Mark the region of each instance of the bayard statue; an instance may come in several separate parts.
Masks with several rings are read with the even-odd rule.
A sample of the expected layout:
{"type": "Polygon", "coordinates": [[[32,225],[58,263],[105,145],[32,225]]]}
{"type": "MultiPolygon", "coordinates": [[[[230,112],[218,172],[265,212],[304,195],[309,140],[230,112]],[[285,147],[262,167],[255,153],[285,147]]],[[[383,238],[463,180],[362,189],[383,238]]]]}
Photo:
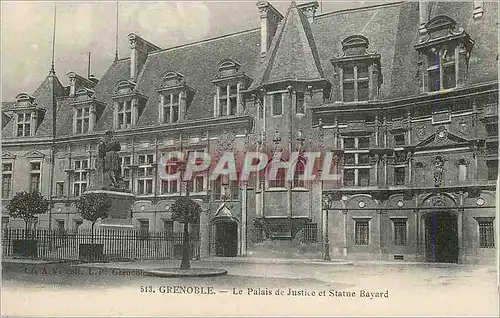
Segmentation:
{"type": "Polygon", "coordinates": [[[97,157],[98,182],[101,188],[108,189],[123,189],[123,185],[121,173],[120,157],[117,152],[121,150],[121,146],[119,142],[113,135],[112,131],[108,130],[101,139],[98,145],[98,159],[97,157]]]}

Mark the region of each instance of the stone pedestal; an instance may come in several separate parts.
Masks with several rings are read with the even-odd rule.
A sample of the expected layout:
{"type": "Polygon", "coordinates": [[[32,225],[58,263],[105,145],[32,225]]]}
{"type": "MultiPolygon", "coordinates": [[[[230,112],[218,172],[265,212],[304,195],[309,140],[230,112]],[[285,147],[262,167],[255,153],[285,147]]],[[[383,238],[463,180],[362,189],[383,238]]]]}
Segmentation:
{"type": "Polygon", "coordinates": [[[111,206],[110,210],[108,214],[108,218],[102,220],[99,224],[100,228],[132,229],[134,228],[131,217],[131,209],[133,204],[135,200],[135,196],[131,193],[127,191],[122,191],[103,189],[91,189],[87,191],[83,195],[93,193],[101,193],[107,195],[111,202],[111,206]]]}

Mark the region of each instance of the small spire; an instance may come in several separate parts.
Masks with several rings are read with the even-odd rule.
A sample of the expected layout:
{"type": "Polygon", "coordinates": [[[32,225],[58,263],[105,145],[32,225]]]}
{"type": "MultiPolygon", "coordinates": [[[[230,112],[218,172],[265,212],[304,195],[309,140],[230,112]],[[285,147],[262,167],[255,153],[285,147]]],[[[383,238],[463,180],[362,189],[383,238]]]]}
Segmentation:
{"type": "Polygon", "coordinates": [[[115,41],[115,57],[114,61],[116,62],[118,59],[118,42],[119,24],[119,3],[117,0],[116,5],[116,24],[115,41]]]}
{"type": "Polygon", "coordinates": [[[51,69],[49,73],[51,75],[55,75],[55,43],[56,25],[56,3],[54,3],[54,8],[53,27],[52,48],[52,52],[51,69]]]}

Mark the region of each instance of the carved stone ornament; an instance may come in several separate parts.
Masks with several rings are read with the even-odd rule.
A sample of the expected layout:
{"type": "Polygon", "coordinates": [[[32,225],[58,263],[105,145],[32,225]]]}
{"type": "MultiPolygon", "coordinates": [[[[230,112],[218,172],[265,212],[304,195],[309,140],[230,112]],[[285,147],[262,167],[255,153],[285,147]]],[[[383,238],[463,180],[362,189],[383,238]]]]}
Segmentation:
{"type": "Polygon", "coordinates": [[[325,147],[324,143],[324,139],[325,133],[322,125],[320,125],[318,131],[318,149],[321,151],[323,151],[325,147]]]}
{"type": "Polygon", "coordinates": [[[219,136],[217,146],[219,151],[232,151],[234,147],[235,138],[236,138],[235,134],[232,132],[225,131],[219,136]]]}
{"type": "Polygon", "coordinates": [[[447,140],[447,131],[445,127],[443,126],[442,126],[438,128],[435,135],[435,142],[437,143],[441,143],[447,140]]]}
{"type": "Polygon", "coordinates": [[[440,196],[434,196],[431,200],[431,205],[435,207],[442,207],[447,206],[447,203],[445,199],[440,196]]]}
{"type": "Polygon", "coordinates": [[[470,126],[468,122],[464,120],[463,120],[459,122],[458,125],[457,129],[460,134],[467,136],[470,132],[470,126]]]}
{"type": "Polygon", "coordinates": [[[330,193],[326,194],[323,194],[322,199],[322,206],[323,210],[331,210],[335,199],[334,195],[330,193]]]}
{"type": "Polygon", "coordinates": [[[260,135],[259,137],[254,134],[248,134],[245,139],[245,151],[256,151],[260,142],[260,135]]]}
{"type": "Polygon", "coordinates": [[[66,165],[67,159],[65,158],[61,159],[59,159],[59,167],[61,171],[64,171],[66,167],[66,165]]]}
{"type": "Polygon", "coordinates": [[[427,134],[425,124],[424,126],[423,124],[416,127],[416,133],[418,138],[422,140],[423,139],[425,138],[426,134],[427,134]]]}

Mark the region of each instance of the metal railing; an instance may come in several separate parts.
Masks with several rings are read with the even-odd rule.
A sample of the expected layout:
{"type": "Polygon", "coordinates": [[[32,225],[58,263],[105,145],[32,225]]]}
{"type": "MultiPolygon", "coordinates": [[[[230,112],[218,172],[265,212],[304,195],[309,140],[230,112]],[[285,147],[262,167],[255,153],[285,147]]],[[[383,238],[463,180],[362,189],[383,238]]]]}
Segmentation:
{"type": "MultiPolygon", "coordinates": [[[[42,230],[6,229],[2,232],[2,252],[4,257],[26,257],[50,260],[82,260],[81,249],[90,245],[101,245],[102,252],[99,259],[116,261],[123,260],[169,259],[182,258],[183,233],[161,232],[146,232],[142,230],[130,230],[98,229],[92,234],[91,230],[42,230]]],[[[200,247],[198,235],[190,234],[190,253],[193,258],[199,258],[200,247]]]]}

